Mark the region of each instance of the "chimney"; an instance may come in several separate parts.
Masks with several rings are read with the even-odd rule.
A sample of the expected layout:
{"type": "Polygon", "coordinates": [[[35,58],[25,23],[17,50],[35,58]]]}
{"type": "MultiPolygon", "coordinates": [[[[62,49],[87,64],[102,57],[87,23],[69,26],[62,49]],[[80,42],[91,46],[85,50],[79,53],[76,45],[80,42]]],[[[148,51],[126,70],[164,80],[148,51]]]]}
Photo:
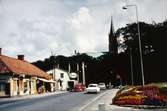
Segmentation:
{"type": "Polygon", "coordinates": [[[18,55],[18,60],[20,60],[24,61],[24,55],[18,55]]]}
{"type": "Polygon", "coordinates": [[[2,55],[2,48],[0,48],[0,55],[2,55]]]}

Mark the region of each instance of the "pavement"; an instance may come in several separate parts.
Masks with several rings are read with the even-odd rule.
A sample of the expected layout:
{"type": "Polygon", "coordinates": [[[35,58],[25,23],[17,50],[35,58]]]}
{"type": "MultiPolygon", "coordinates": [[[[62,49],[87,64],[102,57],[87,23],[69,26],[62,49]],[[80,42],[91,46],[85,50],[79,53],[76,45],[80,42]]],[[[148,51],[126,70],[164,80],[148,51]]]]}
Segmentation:
{"type": "Polygon", "coordinates": [[[145,108],[147,109],[140,108],[128,107],[119,106],[115,105],[112,104],[112,100],[119,89],[110,89],[112,90],[108,90],[104,93],[100,95],[96,98],[83,106],[79,111],[167,111],[167,109],[160,109],[156,108],[155,110],[155,108],[149,109],[145,108]]]}
{"type": "Polygon", "coordinates": [[[29,95],[17,96],[4,98],[0,98],[0,105],[10,103],[17,101],[28,99],[36,98],[47,97],[45,96],[58,95],[56,96],[61,95],[66,93],[69,91],[54,91],[56,92],[51,92],[39,94],[29,95]]]}
{"type": "Polygon", "coordinates": [[[111,104],[112,104],[112,100],[115,95],[119,89],[109,89],[111,90],[107,90],[107,91],[103,93],[98,96],[96,97],[98,98],[96,98],[83,106],[79,111],[98,111],[99,104],[100,105],[103,107],[102,105],[104,105],[104,106],[106,110],[104,111],[108,111],[111,107],[110,103],[111,104]]]}

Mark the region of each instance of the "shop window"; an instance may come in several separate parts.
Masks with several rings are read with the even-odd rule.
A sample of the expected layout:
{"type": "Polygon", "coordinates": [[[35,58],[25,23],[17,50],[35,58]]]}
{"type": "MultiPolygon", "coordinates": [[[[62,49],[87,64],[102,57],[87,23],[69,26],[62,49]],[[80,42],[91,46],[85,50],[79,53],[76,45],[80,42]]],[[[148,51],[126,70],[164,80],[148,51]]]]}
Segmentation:
{"type": "Polygon", "coordinates": [[[1,92],[5,91],[5,87],[6,87],[4,83],[0,83],[0,92],[1,92]]]}

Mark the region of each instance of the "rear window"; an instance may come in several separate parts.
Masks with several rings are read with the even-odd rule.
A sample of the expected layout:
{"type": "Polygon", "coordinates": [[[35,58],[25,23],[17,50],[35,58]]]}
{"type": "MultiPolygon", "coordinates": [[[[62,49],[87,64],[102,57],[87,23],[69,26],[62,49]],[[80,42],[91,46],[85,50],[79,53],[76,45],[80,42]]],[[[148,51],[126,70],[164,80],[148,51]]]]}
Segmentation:
{"type": "Polygon", "coordinates": [[[97,85],[93,84],[92,84],[87,87],[97,87],[97,85]]]}
{"type": "Polygon", "coordinates": [[[105,85],[105,83],[99,83],[99,85],[105,85]]]}

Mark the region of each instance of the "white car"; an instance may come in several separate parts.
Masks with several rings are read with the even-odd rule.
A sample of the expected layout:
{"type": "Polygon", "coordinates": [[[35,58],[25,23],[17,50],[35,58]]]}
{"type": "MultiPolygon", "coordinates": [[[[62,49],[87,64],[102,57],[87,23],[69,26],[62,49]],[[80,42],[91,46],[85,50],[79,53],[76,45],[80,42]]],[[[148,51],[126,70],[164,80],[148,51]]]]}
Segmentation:
{"type": "Polygon", "coordinates": [[[99,83],[98,85],[101,90],[105,90],[106,88],[106,87],[105,83],[99,83]]]}
{"type": "Polygon", "coordinates": [[[98,84],[89,84],[87,88],[86,87],[86,92],[89,93],[99,93],[100,91],[100,87],[99,89],[98,84]]]}

